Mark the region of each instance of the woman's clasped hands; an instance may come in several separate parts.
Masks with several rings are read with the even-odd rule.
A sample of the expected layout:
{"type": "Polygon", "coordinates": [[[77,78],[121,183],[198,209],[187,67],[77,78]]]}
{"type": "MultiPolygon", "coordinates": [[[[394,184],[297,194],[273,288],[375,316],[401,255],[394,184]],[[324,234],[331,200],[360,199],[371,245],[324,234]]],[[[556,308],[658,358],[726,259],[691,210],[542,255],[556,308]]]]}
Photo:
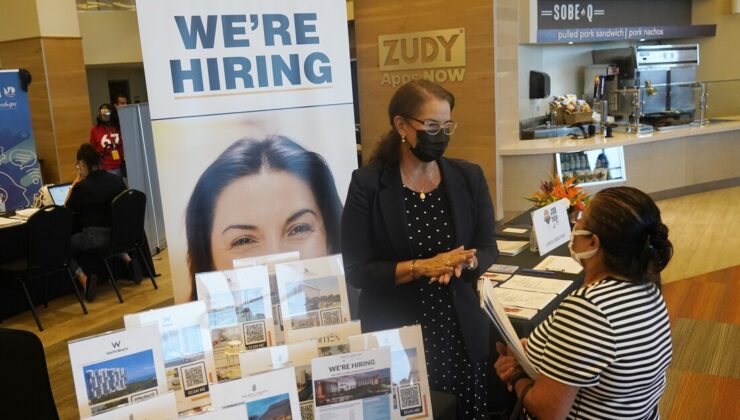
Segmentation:
{"type": "Polygon", "coordinates": [[[457,248],[446,252],[440,253],[431,258],[418,261],[419,274],[430,278],[430,283],[436,282],[445,285],[451,281],[453,276],[458,278],[462,275],[462,270],[469,267],[473,268],[477,266],[476,249],[465,249],[463,245],[457,248]]]}

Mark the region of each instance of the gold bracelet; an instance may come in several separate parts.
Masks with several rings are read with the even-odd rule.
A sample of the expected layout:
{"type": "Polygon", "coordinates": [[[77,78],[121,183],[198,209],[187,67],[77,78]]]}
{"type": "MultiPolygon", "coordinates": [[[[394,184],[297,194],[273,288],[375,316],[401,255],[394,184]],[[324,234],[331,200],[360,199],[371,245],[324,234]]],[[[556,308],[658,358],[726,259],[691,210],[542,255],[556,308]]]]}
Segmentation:
{"type": "Polygon", "coordinates": [[[410,268],[410,272],[412,279],[416,279],[416,277],[414,273],[414,267],[417,260],[415,259],[411,261],[410,268]]]}

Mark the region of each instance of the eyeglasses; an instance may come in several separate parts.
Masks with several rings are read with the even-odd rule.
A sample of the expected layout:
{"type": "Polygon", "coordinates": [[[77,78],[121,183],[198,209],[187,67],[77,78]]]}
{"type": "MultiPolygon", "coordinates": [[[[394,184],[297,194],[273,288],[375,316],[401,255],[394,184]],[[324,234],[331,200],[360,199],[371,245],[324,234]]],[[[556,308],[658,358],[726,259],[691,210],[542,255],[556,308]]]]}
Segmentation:
{"type": "Polygon", "coordinates": [[[424,131],[431,135],[435,135],[442,131],[448,135],[452,135],[455,131],[458,126],[458,122],[450,120],[443,123],[433,120],[422,120],[412,117],[403,117],[405,118],[413,120],[420,123],[424,125],[424,131]]]}

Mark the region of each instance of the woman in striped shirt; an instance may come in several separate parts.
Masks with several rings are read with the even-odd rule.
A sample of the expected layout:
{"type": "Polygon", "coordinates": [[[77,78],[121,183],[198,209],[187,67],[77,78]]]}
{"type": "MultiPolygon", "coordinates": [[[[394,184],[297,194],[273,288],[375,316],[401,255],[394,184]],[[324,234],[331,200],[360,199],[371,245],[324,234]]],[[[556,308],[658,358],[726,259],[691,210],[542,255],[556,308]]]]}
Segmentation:
{"type": "Polygon", "coordinates": [[[672,246],[668,238],[668,228],[662,223],[658,206],[644,193],[629,186],[604,189],[595,196],[574,227],[569,246],[572,257],[583,265],[585,274],[583,286],[569,295],[553,313],[533,331],[526,343],[527,355],[539,374],[536,380],[528,378],[503,344],[496,343],[500,356],[495,365],[498,376],[522,399],[528,415],[539,419],[560,418],[577,419],[659,419],[657,405],[666,385],[665,372],[671,360],[671,337],[668,316],[660,288],[660,273],[672,257],[672,246]]]}

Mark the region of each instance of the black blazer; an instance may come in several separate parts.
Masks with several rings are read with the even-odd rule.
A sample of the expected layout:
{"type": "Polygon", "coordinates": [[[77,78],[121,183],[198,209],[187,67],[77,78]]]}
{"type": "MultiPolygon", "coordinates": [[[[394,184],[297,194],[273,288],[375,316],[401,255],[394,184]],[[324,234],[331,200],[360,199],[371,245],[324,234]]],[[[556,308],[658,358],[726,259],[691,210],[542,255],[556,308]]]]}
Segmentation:
{"type": "MultiPolygon", "coordinates": [[[[373,165],[354,170],[342,218],[342,250],[347,282],[361,290],[359,302],[363,332],[394,328],[415,323],[420,318],[418,286],[412,282],[399,286],[395,286],[395,273],[397,262],[414,259],[408,236],[402,201],[402,181],[398,164],[381,166],[373,165]]],[[[453,279],[449,285],[466,346],[471,362],[487,359],[489,348],[489,324],[480,307],[475,288],[479,274],[496,261],[498,254],[495,238],[493,207],[485,178],[480,166],[463,161],[443,158],[438,161],[444,187],[450,203],[455,232],[455,247],[477,248],[478,267],[474,270],[464,270],[460,279],[453,279]]],[[[423,278],[416,281],[429,281],[423,278]]]]}

